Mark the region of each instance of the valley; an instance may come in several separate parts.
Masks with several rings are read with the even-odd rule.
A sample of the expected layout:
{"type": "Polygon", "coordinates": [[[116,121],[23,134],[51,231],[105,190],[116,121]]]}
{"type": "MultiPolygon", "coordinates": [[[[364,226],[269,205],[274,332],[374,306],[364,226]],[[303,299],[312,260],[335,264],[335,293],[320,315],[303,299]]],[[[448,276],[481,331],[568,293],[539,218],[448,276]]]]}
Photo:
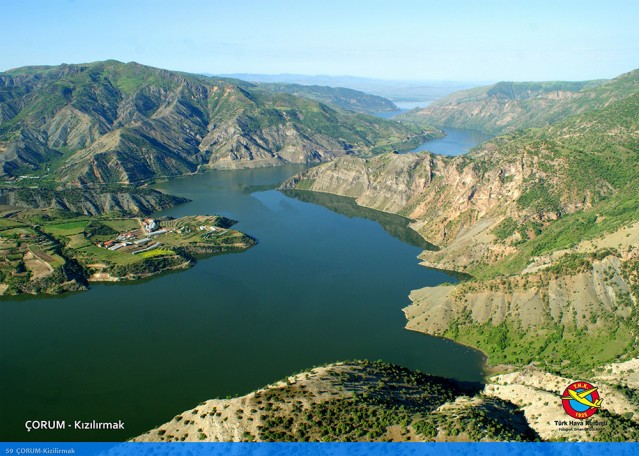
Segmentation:
{"type": "Polygon", "coordinates": [[[128,418],[127,433],[59,434],[57,438],[159,441],[301,441],[632,440],[639,438],[636,371],[639,285],[639,82],[637,70],[606,81],[505,83],[457,92],[427,107],[387,120],[346,110],[390,112],[394,105],[347,90],[243,81],[173,72],[136,64],[108,61],[88,64],[21,68],[0,74],[0,235],[2,295],[0,304],[3,344],[3,394],[11,399],[1,415],[3,438],[26,439],[17,422],[35,409],[53,419],[68,412],[87,420],[98,403],[104,420],[128,418]],[[565,386],[578,379],[597,383],[606,399],[596,426],[583,432],[561,430],[553,423],[565,418],[559,398],[565,386]],[[66,385],[55,376],[71,363],[81,367],[66,385]],[[33,338],[64,349],[64,355],[33,344],[33,338]],[[128,375],[144,365],[138,381],[128,375]],[[30,399],[24,392],[43,391],[30,399]]]}

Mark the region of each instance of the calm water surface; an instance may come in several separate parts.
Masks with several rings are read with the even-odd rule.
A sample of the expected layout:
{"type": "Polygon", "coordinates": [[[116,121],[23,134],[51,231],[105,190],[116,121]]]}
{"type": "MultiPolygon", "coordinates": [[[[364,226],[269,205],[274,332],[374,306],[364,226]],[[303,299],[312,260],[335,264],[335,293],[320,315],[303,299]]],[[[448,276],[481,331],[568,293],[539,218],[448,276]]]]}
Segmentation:
{"type": "Polygon", "coordinates": [[[416,257],[423,247],[402,218],[364,210],[359,213],[350,200],[332,197],[325,201],[302,195],[298,200],[274,190],[275,186],[302,168],[291,166],[277,168],[215,172],[179,179],[157,186],[163,191],[188,197],[194,201],[164,213],[168,215],[221,214],[241,221],[235,227],[255,237],[260,244],[246,252],[202,259],[194,268],[131,284],[96,285],[88,292],[49,298],[1,298],[0,303],[0,441],[122,440],[145,431],[206,399],[245,393],[300,370],[323,363],[356,358],[381,359],[434,374],[478,382],[482,376],[481,354],[457,344],[405,330],[402,308],[409,304],[408,290],[455,279],[443,273],[419,267],[416,257]],[[24,431],[25,420],[106,421],[122,419],[126,424],[126,431],[24,431]]]}
{"type": "Polygon", "coordinates": [[[427,151],[442,155],[447,155],[452,156],[465,154],[474,147],[494,137],[478,131],[454,128],[441,128],[447,135],[443,138],[425,142],[417,148],[408,153],[414,153],[423,151],[427,151]]]}
{"type": "MultiPolygon", "coordinates": [[[[493,135],[489,135],[479,131],[473,130],[446,127],[441,129],[447,134],[444,138],[426,141],[418,147],[405,153],[415,153],[427,151],[442,155],[455,156],[464,154],[474,147],[493,138],[493,135]]],[[[405,102],[394,102],[400,109],[395,111],[376,113],[375,115],[381,118],[390,119],[417,107],[426,107],[431,101],[407,101],[405,102]]]]}

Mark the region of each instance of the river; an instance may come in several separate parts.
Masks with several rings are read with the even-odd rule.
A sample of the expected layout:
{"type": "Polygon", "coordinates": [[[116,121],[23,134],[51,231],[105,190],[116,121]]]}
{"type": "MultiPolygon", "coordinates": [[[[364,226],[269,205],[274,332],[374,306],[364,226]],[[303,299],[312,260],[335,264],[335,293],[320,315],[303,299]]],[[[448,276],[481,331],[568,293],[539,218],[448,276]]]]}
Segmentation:
{"type": "MultiPolygon", "coordinates": [[[[449,127],[445,127],[440,129],[445,133],[445,137],[439,139],[427,141],[423,143],[418,147],[405,153],[414,153],[427,151],[442,155],[454,156],[464,154],[474,147],[494,137],[494,136],[475,130],[462,129],[449,127]]],[[[426,107],[431,101],[407,101],[405,102],[395,102],[400,109],[395,111],[376,113],[376,116],[385,119],[391,119],[397,116],[417,107],[426,107]]]]}
{"type": "Polygon", "coordinates": [[[151,428],[206,399],[246,393],[295,372],[324,363],[348,359],[380,359],[434,374],[476,382],[482,379],[482,354],[452,342],[405,330],[402,308],[409,304],[408,294],[411,289],[455,281],[455,277],[419,266],[417,256],[425,245],[408,227],[407,219],[360,208],[347,198],[302,193],[295,197],[274,190],[279,183],[303,168],[293,165],[273,168],[210,172],[158,184],[160,190],[190,198],[192,202],[167,211],[163,215],[220,214],[240,221],[235,227],[258,239],[258,245],[246,252],[201,259],[194,268],[130,284],[94,285],[89,291],[64,296],[4,298],[0,299],[0,373],[0,439],[4,441],[123,440],[151,428]],[[25,431],[25,420],[66,420],[125,421],[124,431],[25,431]]]}

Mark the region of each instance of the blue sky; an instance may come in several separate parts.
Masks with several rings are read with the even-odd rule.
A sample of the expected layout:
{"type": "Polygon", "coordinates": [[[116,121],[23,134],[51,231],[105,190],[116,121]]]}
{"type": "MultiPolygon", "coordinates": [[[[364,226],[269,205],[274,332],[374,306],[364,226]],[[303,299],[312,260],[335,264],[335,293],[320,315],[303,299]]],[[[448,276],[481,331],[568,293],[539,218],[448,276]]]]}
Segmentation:
{"type": "Polygon", "coordinates": [[[313,0],[229,0],[223,1],[171,0],[3,0],[0,33],[0,71],[27,65],[89,62],[111,58],[190,72],[230,73],[238,72],[349,75],[389,79],[479,81],[510,80],[578,80],[613,77],[639,66],[639,0],[580,1],[512,0],[443,1],[313,0]]]}

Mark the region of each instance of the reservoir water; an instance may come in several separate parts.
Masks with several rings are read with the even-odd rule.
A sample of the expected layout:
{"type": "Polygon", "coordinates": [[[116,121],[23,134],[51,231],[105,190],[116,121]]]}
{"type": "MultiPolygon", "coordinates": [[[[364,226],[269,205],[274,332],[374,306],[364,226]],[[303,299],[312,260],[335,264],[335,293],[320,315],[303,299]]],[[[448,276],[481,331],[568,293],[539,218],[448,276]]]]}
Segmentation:
{"type": "Polygon", "coordinates": [[[173,180],[156,186],[163,191],[191,198],[192,202],[167,211],[165,215],[220,214],[240,221],[235,227],[258,239],[258,245],[246,252],[202,259],[191,269],[129,284],[94,285],[86,292],[49,298],[19,297],[0,299],[0,439],[4,441],[122,440],[141,433],[210,398],[243,394],[313,365],[348,359],[381,359],[432,374],[479,382],[483,375],[481,354],[459,344],[406,330],[402,308],[409,304],[409,290],[456,279],[445,273],[420,267],[416,257],[425,245],[407,225],[407,219],[359,208],[350,199],[306,193],[286,195],[274,189],[279,183],[302,169],[298,165],[275,168],[211,172],[173,180]],[[27,420],[125,421],[124,431],[27,431],[24,425],[27,420]]]}
{"type": "Polygon", "coordinates": [[[445,132],[446,136],[442,138],[425,142],[417,148],[409,152],[414,153],[423,151],[427,151],[442,155],[456,156],[464,154],[474,147],[494,137],[478,131],[454,128],[441,128],[445,132]]]}

